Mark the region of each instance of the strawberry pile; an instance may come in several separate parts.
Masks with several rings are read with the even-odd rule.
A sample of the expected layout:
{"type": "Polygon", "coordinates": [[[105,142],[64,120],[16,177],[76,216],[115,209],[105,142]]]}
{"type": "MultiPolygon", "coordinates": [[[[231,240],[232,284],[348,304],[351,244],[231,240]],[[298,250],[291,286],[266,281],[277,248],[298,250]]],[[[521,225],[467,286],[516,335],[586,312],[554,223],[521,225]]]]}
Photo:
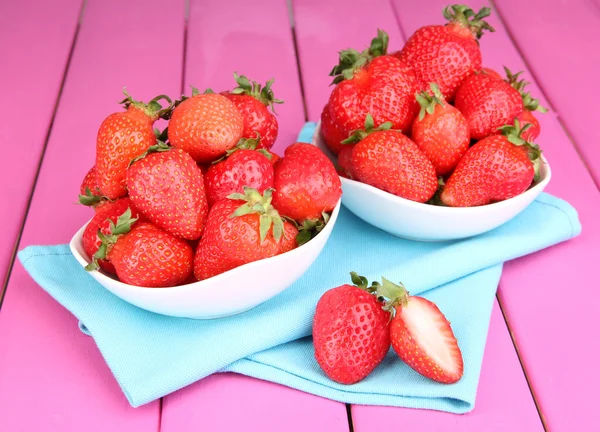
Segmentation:
{"type": "Polygon", "coordinates": [[[126,109],[107,116],[98,130],[95,163],[81,183],[79,201],[93,207],[96,213],[83,233],[83,248],[92,259],[87,270],[101,269],[128,284],[145,287],[170,287],[210,278],[245,264],[287,252],[308,241],[324,227],[342,194],[340,179],[333,164],[318,148],[309,144],[295,143],[286,148],[283,158],[269,151],[278,136],[278,124],[272,104],[284,102],[274,98],[271,80],[264,86],[234,73],[237,87],[218,94],[209,89],[202,93],[193,87],[192,94],[175,101],[163,94],[146,103],[134,100],[128,93],[122,103],[126,109]],[[164,131],[152,128],[157,119],[167,120],[168,124],[164,131]],[[161,100],[169,104],[165,109],[161,104],[161,100]]]}
{"type": "Polygon", "coordinates": [[[332,70],[334,88],[321,115],[320,135],[329,150],[337,156],[337,169],[341,176],[365,183],[400,197],[422,203],[455,207],[479,206],[508,199],[524,192],[539,179],[540,147],[532,142],[540,135],[540,124],[532,112],[545,110],[525,89],[528,83],[505,67],[506,79],[492,69],[483,66],[478,40],[485,30],[495,31],[484,19],[491,14],[486,6],[476,13],[465,5],[450,5],[444,9],[445,25],[428,25],[417,30],[399,51],[388,53],[388,35],[380,29],[368,48],[361,52],[351,49],[341,51],[338,64],[332,70]]]}
{"type": "Polygon", "coordinates": [[[345,284],[329,290],[319,299],[313,321],[313,340],[316,360],[326,375],[331,379],[342,384],[353,384],[367,377],[384,359],[391,347],[402,361],[422,375],[440,383],[449,384],[457,382],[463,375],[463,363],[462,354],[449,322],[435,304],[422,297],[410,295],[402,284],[395,284],[384,278],[381,283],[373,282],[369,287],[367,279],[351,272],[353,285],[345,284]]]}

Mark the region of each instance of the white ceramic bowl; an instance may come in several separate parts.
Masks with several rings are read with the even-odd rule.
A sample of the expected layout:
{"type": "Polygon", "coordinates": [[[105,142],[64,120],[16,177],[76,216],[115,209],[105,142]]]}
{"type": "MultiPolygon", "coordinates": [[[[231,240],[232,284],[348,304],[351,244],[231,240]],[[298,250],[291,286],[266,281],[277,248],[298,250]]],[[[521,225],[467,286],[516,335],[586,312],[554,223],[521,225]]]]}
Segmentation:
{"type": "MultiPolygon", "coordinates": [[[[520,195],[507,200],[483,206],[463,208],[453,208],[420,203],[405,199],[366,184],[345,178],[341,178],[343,192],[342,203],[357,216],[368,223],[396,236],[412,240],[431,242],[445,241],[466,238],[487,232],[507,222],[526,208],[545,188],[551,177],[551,168],[544,157],[540,169],[541,176],[539,182],[520,195]]],[[[328,149],[320,137],[318,124],[311,142],[320,148],[336,165],[336,158],[328,149]]]]}
{"type": "MultiPolygon", "coordinates": [[[[169,316],[202,319],[218,318],[237,314],[248,310],[275,296],[290,286],[305,273],[322,251],[333,229],[342,203],[338,202],[332,213],[330,220],[322,231],[307,243],[289,252],[266,259],[249,263],[206,280],[180,286],[167,288],[151,288],[139,287],[123,283],[100,271],[91,271],[90,275],[104,287],[115,295],[132,304],[146,310],[169,316]]],[[[70,243],[70,249],[77,260],[84,268],[91,260],[83,250],[82,237],[86,224],[75,234],[70,243]]]]}

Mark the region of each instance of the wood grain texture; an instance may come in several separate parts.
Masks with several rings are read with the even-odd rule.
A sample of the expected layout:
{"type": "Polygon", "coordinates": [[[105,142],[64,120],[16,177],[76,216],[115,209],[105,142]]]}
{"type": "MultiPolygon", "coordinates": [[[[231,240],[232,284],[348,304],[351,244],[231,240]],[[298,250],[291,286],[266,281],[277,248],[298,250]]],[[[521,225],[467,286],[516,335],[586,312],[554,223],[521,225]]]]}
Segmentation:
{"type": "MultiPolygon", "coordinates": [[[[121,109],[116,102],[122,98],[121,88],[125,85],[136,98],[145,100],[164,92],[175,95],[180,92],[183,58],[184,2],[153,0],[92,0],[87,3],[81,27],[21,242],[20,249],[31,244],[67,243],[73,234],[92,214],[91,210],[75,204],[81,180],[94,161],[96,130],[107,114],[121,109]]],[[[17,262],[8,285],[7,295],[0,316],[0,431],[156,431],[159,424],[159,402],[135,409],[129,405],[92,340],[79,332],[76,319],[39,288],[17,262]]]]}
{"type": "MultiPolygon", "coordinates": [[[[82,0],[58,0],[54,2],[38,2],[34,0],[24,0],[17,2],[3,2],[0,7],[0,92],[3,101],[0,105],[0,116],[2,123],[0,130],[0,140],[3,144],[3,155],[0,161],[0,182],[3,186],[0,202],[0,218],[3,222],[3,240],[0,246],[0,283],[4,283],[10,264],[16,241],[21,230],[28,202],[66,67],[77,26],[82,0]]],[[[0,285],[0,299],[2,290],[0,285]]]]}

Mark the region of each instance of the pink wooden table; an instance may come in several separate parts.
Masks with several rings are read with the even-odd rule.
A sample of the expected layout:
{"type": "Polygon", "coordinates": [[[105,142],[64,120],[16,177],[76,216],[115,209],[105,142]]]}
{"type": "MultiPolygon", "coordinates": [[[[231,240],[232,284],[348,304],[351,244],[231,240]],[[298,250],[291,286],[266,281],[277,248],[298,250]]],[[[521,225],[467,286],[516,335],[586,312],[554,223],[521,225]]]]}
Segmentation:
{"type": "MultiPolygon", "coordinates": [[[[506,265],[493,311],[475,410],[465,415],[384,407],[348,406],[273,384],[233,374],[212,376],[156,402],[134,409],[129,406],[91,339],[78,332],[76,319],[41,290],[14,259],[14,251],[32,244],[66,243],[91,213],[73,204],[81,178],[93,162],[95,135],[101,119],[114,109],[123,85],[139,99],[148,99],[159,93],[178,94],[194,85],[222,90],[231,87],[233,70],[262,81],[275,76],[274,90],[286,103],[278,108],[281,133],[275,148],[278,153],[291,143],[305,120],[317,120],[330,91],[328,72],[343,47],[363,48],[380,27],[390,33],[392,50],[421,25],[440,22],[443,0],[295,0],[217,1],[189,0],[53,0],[0,2],[0,80],[3,156],[0,160],[0,182],[3,186],[0,214],[4,233],[0,247],[0,280],[5,293],[0,314],[0,431],[129,431],[283,431],[372,432],[384,430],[455,431],[593,431],[600,423],[597,392],[600,384],[597,362],[600,346],[594,334],[600,326],[600,277],[598,272],[600,155],[596,96],[600,91],[600,0],[573,0],[567,4],[558,0],[496,0],[491,24],[498,30],[481,41],[485,65],[524,71],[533,91],[551,111],[542,118],[541,145],[555,172],[548,191],[570,201],[579,211],[584,233],[574,240],[506,265]]],[[[478,9],[484,1],[470,0],[469,5],[478,9]]]]}

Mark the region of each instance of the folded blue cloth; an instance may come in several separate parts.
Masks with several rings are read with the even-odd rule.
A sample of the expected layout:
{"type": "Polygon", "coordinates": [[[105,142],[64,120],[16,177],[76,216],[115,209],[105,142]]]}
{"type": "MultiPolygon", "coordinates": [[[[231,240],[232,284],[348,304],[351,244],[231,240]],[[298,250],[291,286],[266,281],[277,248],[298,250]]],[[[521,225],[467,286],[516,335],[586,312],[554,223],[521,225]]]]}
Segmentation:
{"type": "MultiPolygon", "coordinates": [[[[581,229],[576,212],[568,203],[544,193],[525,211],[508,223],[488,233],[465,240],[441,243],[421,243],[399,239],[365,223],[343,207],[326,247],[310,269],[293,285],[275,298],[245,313],[231,317],[207,321],[167,317],[142,310],[119,299],[94,281],[72,256],[67,245],[51,246],[31,246],[19,252],[19,260],[39,285],[80,320],[97,344],[103,356],[132,406],[140,406],[177,390],[215,372],[231,371],[278,383],[338,401],[356,404],[384,405],[432,409],[462,414],[473,409],[491,312],[503,262],[540,250],[578,235],[581,229]],[[372,280],[379,280],[382,275],[393,281],[402,281],[413,295],[420,294],[436,303],[451,322],[463,354],[465,369],[463,378],[457,384],[443,385],[422,377],[403,363],[392,350],[381,365],[368,377],[357,384],[346,386],[331,381],[323,374],[315,360],[310,336],[315,305],[324,291],[330,288],[349,282],[349,271],[356,271],[372,280]]],[[[298,140],[309,141],[315,124],[307,124],[298,140]]]]}

